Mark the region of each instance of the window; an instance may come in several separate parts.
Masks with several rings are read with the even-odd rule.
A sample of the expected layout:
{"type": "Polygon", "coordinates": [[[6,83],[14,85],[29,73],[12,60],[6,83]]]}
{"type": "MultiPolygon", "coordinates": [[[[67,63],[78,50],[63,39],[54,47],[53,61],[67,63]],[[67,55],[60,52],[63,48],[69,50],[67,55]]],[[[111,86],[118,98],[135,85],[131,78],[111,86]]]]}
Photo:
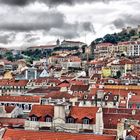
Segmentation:
{"type": "Polygon", "coordinates": [[[71,117],[67,119],[67,123],[74,123],[74,118],[71,117]]]}
{"type": "Polygon", "coordinates": [[[108,100],[109,97],[107,96],[105,96],[105,100],[108,100]]]}
{"type": "Polygon", "coordinates": [[[83,105],[86,105],[86,101],[83,101],[83,105]]]}
{"type": "Polygon", "coordinates": [[[91,121],[87,118],[84,118],[83,120],[83,124],[89,124],[90,122],[91,121]]]}
{"type": "Polygon", "coordinates": [[[33,105],[29,104],[29,110],[31,110],[32,106],[33,105]]]}
{"type": "Polygon", "coordinates": [[[95,103],[95,101],[92,101],[91,104],[94,105],[95,103]]]}
{"type": "Polygon", "coordinates": [[[114,96],[114,100],[116,101],[117,100],[117,96],[114,96]]]}
{"type": "Polygon", "coordinates": [[[129,108],[132,108],[132,104],[129,104],[129,108]]]}
{"type": "Polygon", "coordinates": [[[46,117],[46,122],[52,122],[52,118],[50,117],[46,117]]]}
{"type": "Polygon", "coordinates": [[[84,99],[87,99],[88,97],[88,95],[84,95],[84,99]]]}
{"type": "Polygon", "coordinates": [[[32,117],[31,120],[33,121],[37,121],[37,117],[32,117]]]}
{"type": "Polygon", "coordinates": [[[113,105],[116,106],[116,102],[113,102],[113,105]]]}
{"type": "Polygon", "coordinates": [[[22,108],[22,104],[19,104],[19,108],[22,108]]]}
{"type": "Polygon", "coordinates": [[[46,99],[41,99],[41,104],[44,105],[45,105],[46,101],[46,99]]]}
{"type": "Polygon", "coordinates": [[[25,110],[29,110],[29,105],[27,104],[25,104],[24,107],[25,110]]]}

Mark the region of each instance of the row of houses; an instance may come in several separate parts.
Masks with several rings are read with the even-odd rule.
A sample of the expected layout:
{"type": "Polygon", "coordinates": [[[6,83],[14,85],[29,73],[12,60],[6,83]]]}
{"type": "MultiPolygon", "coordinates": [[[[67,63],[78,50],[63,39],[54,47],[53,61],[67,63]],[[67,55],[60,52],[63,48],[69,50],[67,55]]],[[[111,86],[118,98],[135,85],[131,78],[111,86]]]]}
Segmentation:
{"type": "Polygon", "coordinates": [[[96,45],[96,49],[94,51],[95,54],[95,58],[99,58],[109,56],[116,56],[121,55],[119,56],[124,55],[130,57],[138,57],[140,54],[140,42],[138,41],[132,41],[128,42],[119,42],[119,43],[115,45],[111,43],[101,43],[96,45]]]}

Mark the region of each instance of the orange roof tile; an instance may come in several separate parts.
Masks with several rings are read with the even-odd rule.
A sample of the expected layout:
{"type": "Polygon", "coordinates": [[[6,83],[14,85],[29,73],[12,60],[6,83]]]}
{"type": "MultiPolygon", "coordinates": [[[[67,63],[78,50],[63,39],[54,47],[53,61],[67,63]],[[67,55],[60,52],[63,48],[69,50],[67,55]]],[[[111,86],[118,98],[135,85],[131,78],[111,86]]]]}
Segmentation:
{"type": "Polygon", "coordinates": [[[39,103],[39,101],[40,97],[36,96],[0,96],[0,101],[3,102],[32,102],[39,103]]]}
{"type": "Polygon", "coordinates": [[[10,113],[14,110],[15,106],[5,106],[5,111],[8,113],[10,113]]]}
{"type": "Polygon", "coordinates": [[[134,103],[139,103],[140,101],[140,96],[133,95],[129,100],[129,102],[134,103]]]}
{"type": "Polygon", "coordinates": [[[33,104],[32,109],[29,115],[30,116],[34,115],[38,117],[45,117],[47,115],[53,117],[54,115],[54,106],[50,105],[34,105],[33,104]]]}
{"type": "Polygon", "coordinates": [[[90,119],[95,119],[96,115],[96,113],[98,110],[98,108],[96,107],[80,107],[75,106],[71,107],[71,108],[69,116],[73,117],[73,118],[81,120],[82,119],[86,117],[90,119]]]}
{"type": "Polygon", "coordinates": [[[72,91],[88,91],[89,87],[89,85],[72,85],[70,89],[72,91]]]}
{"type": "Polygon", "coordinates": [[[75,134],[71,133],[57,132],[51,132],[37,131],[33,131],[21,130],[11,129],[7,129],[5,133],[4,134],[3,139],[6,140],[11,138],[15,140],[25,139],[26,140],[115,140],[116,137],[114,136],[101,135],[89,134],[75,134]]]}
{"type": "Polygon", "coordinates": [[[138,140],[140,139],[140,127],[133,126],[129,127],[131,128],[131,131],[129,135],[132,135],[133,136],[138,140]]]}
{"type": "Polygon", "coordinates": [[[45,98],[50,98],[51,97],[53,99],[64,99],[62,98],[69,99],[74,97],[74,96],[70,94],[63,92],[58,92],[60,91],[56,92],[52,92],[45,96],[45,98]]]}
{"type": "Polygon", "coordinates": [[[29,80],[14,80],[16,79],[9,80],[5,79],[1,79],[0,82],[0,86],[18,86],[22,87],[27,85],[28,81],[29,80]]]}
{"type": "Polygon", "coordinates": [[[7,125],[5,126],[9,125],[8,126],[14,125],[18,125],[23,126],[25,122],[25,119],[17,118],[0,118],[0,124],[4,126],[7,125]]]}

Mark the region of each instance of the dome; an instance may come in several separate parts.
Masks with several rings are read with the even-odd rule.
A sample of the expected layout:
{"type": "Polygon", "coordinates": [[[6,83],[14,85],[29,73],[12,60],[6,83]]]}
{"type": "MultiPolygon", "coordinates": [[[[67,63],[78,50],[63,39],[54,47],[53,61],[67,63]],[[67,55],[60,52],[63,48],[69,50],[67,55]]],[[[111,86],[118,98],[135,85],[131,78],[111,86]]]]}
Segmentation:
{"type": "Polygon", "coordinates": [[[130,135],[129,135],[127,136],[126,136],[125,140],[136,140],[135,137],[134,137],[130,135]]]}

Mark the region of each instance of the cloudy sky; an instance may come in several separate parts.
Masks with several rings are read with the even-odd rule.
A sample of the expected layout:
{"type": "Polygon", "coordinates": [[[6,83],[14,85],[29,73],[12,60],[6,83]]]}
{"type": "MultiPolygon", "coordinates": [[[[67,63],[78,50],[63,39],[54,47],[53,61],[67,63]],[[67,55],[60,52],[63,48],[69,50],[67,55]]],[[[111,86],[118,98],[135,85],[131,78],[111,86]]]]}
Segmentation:
{"type": "Polygon", "coordinates": [[[118,32],[122,29],[120,28],[129,26],[136,27],[140,22],[140,9],[139,11],[140,4],[140,0],[0,0],[0,46],[5,47],[24,47],[38,45],[50,44],[54,44],[58,37],[61,41],[65,39],[85,42],[89,45],[95,38],[104,36],[105,34],[110,33],[118,32]]]}

